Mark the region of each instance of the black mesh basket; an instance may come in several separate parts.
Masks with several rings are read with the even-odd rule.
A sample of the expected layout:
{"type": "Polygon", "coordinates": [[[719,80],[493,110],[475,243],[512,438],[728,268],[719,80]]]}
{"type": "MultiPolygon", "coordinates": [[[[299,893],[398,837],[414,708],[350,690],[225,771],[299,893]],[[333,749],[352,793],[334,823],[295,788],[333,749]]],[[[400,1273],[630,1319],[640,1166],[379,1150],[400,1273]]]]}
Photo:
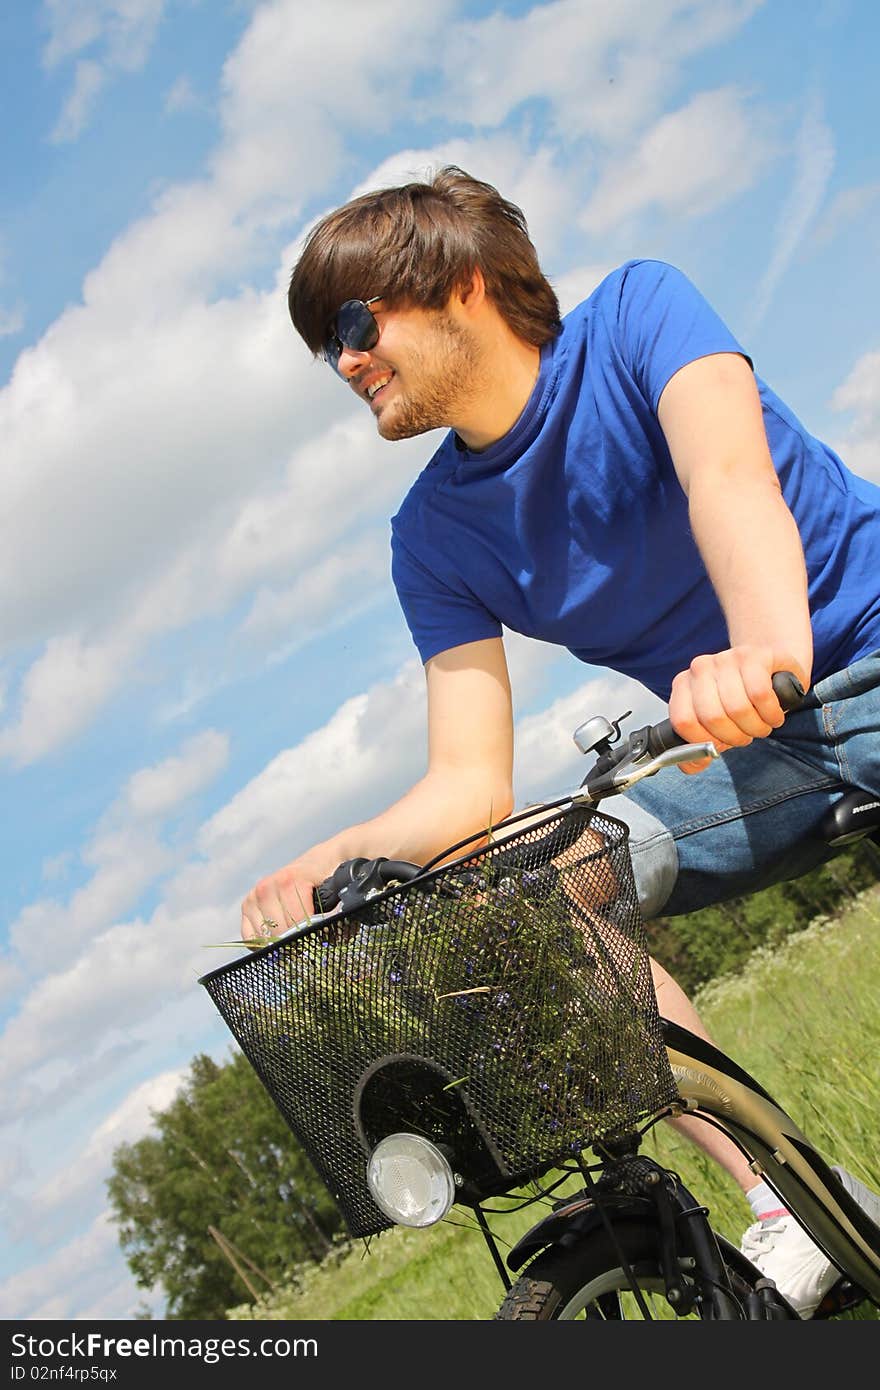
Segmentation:
{"type": "Polygon", "coordinates": [[[445,1147],[460,1178],[462,1200],[474,1201],[515,1187],[596,1142],[620,1136],[677,1097],[660,1025],[623,823],[588,808],[571,806],[518,829],[513,820],[497,828],[489,845],[371,899],[363,908],[309,924],[204,976],[201,982],[335,1200],[352,1235],[371,1235],[393,1224],[373,1202],[366,1183],[366,1160],[379,1139],[402,1130],[422,1134],[445,1147]]]}

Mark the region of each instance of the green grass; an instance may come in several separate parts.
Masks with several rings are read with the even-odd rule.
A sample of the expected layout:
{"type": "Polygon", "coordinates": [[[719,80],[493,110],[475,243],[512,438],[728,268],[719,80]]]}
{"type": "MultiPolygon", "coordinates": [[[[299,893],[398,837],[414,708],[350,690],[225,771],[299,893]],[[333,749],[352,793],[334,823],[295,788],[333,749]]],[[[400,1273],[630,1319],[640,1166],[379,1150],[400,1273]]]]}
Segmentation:
{"type": "MultiPolygon", "coordinates": [[[[880,1010],[879,889],[867,892],[839,922],[815,924],[772,950],[757,950],[741,973],[709,985],[697,999],[702,1016],[719,1045],[745,1067],[788,1112],[827,1160],[841,1163],[875,1190],[880,1192],[880,1010]]],[[[491,1318],[503,1295],[501,1280],[469,1211],[455,1207],[446,1222],[422,1232],[396,1228],[369,1242],[344,1245],[324,1264],[300,1272],[270,1300],[229,1310],[229,1319],[374,1320],[469,1320],[491,1318]]],[[[710,1207],[714,1226],[736,1243],[752,1216],[740,1192],[713,1162],[663,1123],[646,1142],[645,1151],[675,1169],[699,1199],[710,1207]]],[[[491,1221],[497,1235],[511,1243],[543,1213],[540,1207],[513,1212],[513,1199],[499,1199],[490,1205],[508,1210],[491,1221]]],[[[875,1309],[861,1309],[857,1317],[878,1317],[875,1309]]]]}

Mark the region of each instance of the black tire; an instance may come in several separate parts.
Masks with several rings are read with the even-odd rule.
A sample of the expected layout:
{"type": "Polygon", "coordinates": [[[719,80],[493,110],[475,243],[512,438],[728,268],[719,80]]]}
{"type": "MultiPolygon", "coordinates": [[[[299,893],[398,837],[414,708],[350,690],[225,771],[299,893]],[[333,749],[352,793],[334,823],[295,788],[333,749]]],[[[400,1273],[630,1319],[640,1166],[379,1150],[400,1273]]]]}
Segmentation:
{"type": "MultiPolygon", "coordinates": [[[[535,1321],[587,1319],[622,1320],[644,1320],[645,1315],[633,1293],[619,1253],[604,1228],[580,1239],[575,1245],[550,1248],[537,1256],[510,1289],[494,1319],[535,1321]]],[[[637,1221],[617,1222],[614,1232],[639,1287],[651,1318],[671,1320],[680,1317],[666,1300],[659,1250],[659,1239],[656,1227],[637,1221]]],[[[730,1321],[746,1317],[746,1300],[753,1287],[736,1252],[727,1246],[731,1258],[726,1267],[736,1301],[729,1313],[730,1321]]],[[[720,1316],[698,1305],[689,1316],[695,1318],[720,1316]]]]}

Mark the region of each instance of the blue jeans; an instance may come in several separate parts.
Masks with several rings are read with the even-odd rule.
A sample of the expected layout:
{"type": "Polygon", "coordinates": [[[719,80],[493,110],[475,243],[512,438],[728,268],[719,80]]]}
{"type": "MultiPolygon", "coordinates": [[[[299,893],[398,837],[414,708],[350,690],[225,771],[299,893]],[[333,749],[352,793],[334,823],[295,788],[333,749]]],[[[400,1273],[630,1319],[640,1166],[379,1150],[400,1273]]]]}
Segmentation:
{"type": "Polygon", "coordinates": [[[636,785],[627,796],[608,799],[602,809],[629,825],[633,865],[644,918],[679,915],[802,875],[834,854],[818,833],[819,824],[831,804],[851,785],[880,796],[880,650],[815,683],[801,707],[787,716],[784,728],[743,748],[732,749],[700,773],[687,776],[674,767],[636,785]]]}

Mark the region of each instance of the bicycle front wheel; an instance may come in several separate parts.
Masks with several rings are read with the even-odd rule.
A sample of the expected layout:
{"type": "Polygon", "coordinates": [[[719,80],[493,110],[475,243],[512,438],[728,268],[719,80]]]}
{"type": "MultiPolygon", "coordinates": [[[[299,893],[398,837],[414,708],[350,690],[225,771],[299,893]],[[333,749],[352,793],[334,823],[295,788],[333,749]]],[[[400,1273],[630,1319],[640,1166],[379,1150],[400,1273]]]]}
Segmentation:
{"type": "MultiPolygon", "coordinates": [[[[615,1226],[616,1245],[604,1229],[585,1237],[571,1247],[549,1249],[536,1257],[508,1292],[494,1319],[534,1321],[592,1319],[614,1320],[683,1319],[667,1301],[660,1254],[660,1238],[657,1229],[649,1224],[622,1221],[615,1226]],[[621,1250],[642,1297],[635,1295],[621,1258],[621,1250]]],[[[701,1300],[687,1316],[696,1320],[723,1317],[735,1320],[747,1318],[747,1299],[753,1288],[748,1278],[731,1264],[724,1263],[733,1295],[727,1312],[720,1313],[701,1300]]]]}

